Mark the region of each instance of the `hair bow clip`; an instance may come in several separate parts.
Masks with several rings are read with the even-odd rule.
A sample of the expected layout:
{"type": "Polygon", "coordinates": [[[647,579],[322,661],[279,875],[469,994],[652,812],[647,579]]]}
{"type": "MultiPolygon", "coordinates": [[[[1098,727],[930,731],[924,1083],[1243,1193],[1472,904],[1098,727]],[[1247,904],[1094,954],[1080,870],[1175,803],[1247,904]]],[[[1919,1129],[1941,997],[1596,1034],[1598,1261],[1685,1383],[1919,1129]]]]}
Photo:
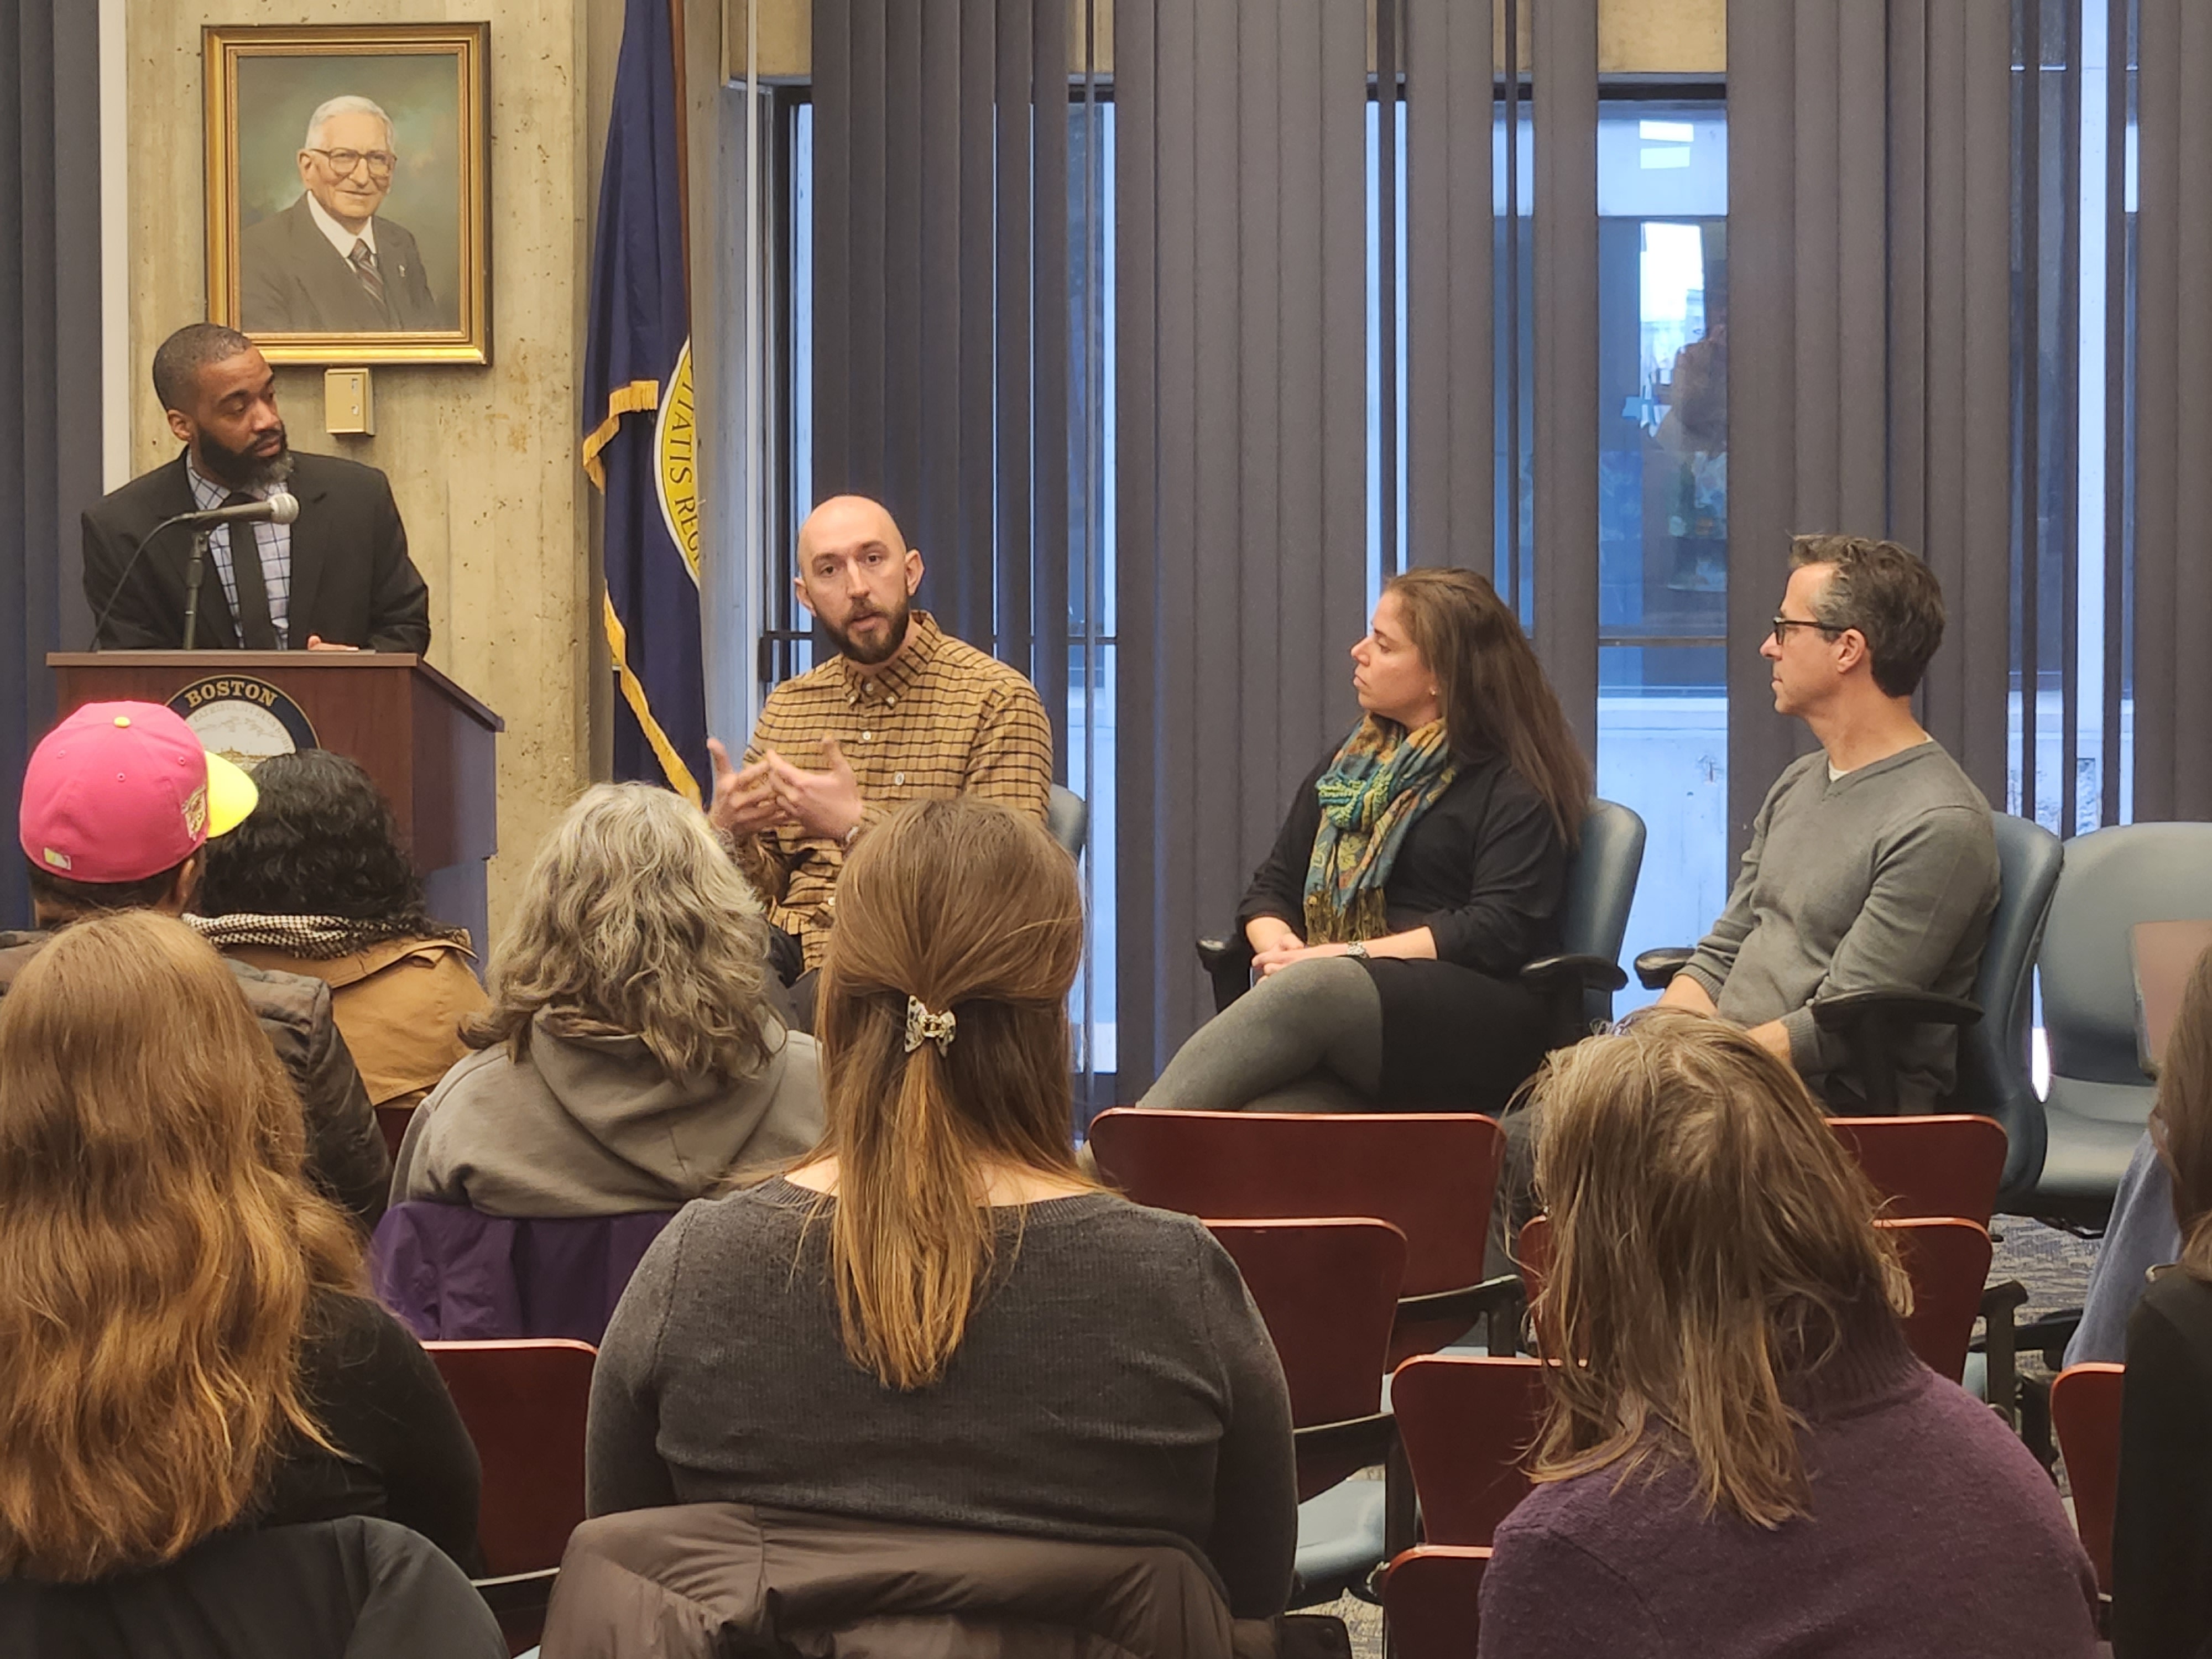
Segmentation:
{"type": "Polygon", "coordinates": [[[941,1054],[947,1050],[956,1034],[957,1022],[955,1014],[950,1010],[940,1012],[932,1012],[917,998],[909,994],[903,1051],[911,1054],[925,1042],[935,1042],[941,1054]]]}

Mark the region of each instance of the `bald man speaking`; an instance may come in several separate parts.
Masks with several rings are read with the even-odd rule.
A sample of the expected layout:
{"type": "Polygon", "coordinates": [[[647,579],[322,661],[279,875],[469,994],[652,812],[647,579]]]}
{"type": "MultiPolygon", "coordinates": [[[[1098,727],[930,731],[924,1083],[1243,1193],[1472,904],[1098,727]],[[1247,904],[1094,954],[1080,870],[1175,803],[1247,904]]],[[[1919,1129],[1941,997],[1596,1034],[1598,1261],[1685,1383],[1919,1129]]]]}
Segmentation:
{"type": "MultiPolygon", "coordinates": [[[[797,594],[839,653],[774,690],[738,768],[720,741],[709,739],[715,775],[710,815],[769,907],[771,921],[796,938],[808,979],[820,963],[835,915],[835,887],[846,851],[889,811],[907,801],[974,794],[1044,818],[1052,774],[1051,731],[1036,688],[1018,671],[942,631],[927,612],[909,608],[925,568],[885,507],[863,496],[829,498],[810,514],[797,538],[797,594]]],[[[803,1017],[811,1000],[804,984],[797,999],[803,1017]]]]}

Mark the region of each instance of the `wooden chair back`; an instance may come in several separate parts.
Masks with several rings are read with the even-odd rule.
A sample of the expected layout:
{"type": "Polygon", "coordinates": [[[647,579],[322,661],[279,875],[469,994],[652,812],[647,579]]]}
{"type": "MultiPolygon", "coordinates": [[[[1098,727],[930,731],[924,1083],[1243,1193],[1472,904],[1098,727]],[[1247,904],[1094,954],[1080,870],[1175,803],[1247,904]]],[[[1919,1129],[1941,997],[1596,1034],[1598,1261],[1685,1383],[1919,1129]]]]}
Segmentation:
{"type": "Polygon", "coordinates": [[[2050,1404],[2053,1424],[2071,1486],[2077,1530],[2094,1565],[2100,1589],[2109,1595],[2112,1589],[2112,1540],[2118,1476],[2124,1365],[2099,1362],[2069,1366],[2053,1381],[2050,1404]]]}
{"type": "Polygon", "coordinates": [[[425,1345],[476,1446],[483,1470],[479,1532],[489,1573],[496,1577],[558,1566],[572,1529],[585,1518],[585,1435],[595,1349],[586,1343],[563,1339],[430,1342],[425,1345]]]}
{"type": "Polygon", "coordinates": [[[1388,1565],[1382,1585],[1385,1626],[1391,1652],[1401,1659],[1476,1659],[1479,1635],[1480,1588],[1492,1552],[1487,1547],[1424,1544],[1402,1552],[1388,1565]]]}
{"type": "Polygon", "coordinates": [[[1929,1368],[1954,1382],[1961,1381],[1975,1322],[1978,1318],[1993,1250],[1987,1229],[1972,1221],[1952,1218],[1914,1218],[1876,1221],[1898,1246],[1913,1288],[1914,1309],[1903,1322],[1906,1340],[1917,1356],[1929,1368]]]}
{"type": "MultiPolygon", "coordinates": [[[[1382,1409],[1382,1381],[1406,1255],[1404,1236],[1389,1224],[1365,1218],[1286,1220],[1209,1220],[1207,1225],[1237,1262],[1281,1359],[1290,1395],[1294,1430],[1372,1416],[1382,1409]]],[[[1352,1475],[1359,1462],[1301,1449],[1298,1461],[1300,1500],[1304,1501],[1352,1475]]]]}
{"type": "MultiPolygon", "coordinates": [[[[1407,1249],[1402,1297],[1463,1290],[1480,1284],[1489,1218],[1503,1154],[1503,1134],[1494,1120],[1472,1114],[1393,1113],[1328,1115],[1165,1111],[1118,1107],[1100,1115],[1091,1124],[1089,1140],[1104,1178],[1139,1202],[1213,1219],[1364,1216],[1389,1222],[1404,1235],[1407,1249]]],[[[1420,1319],[1401,1316],[1392,1344],[1393,1360],[1454,1341],[1474,1322],[1471,1316],[1420,1319]]]]}
{"type": "MultiPolygon", "coordinates": [[[[1898,1244],[1914,1287],[1914,1313],[1903,1322],[1907,1340],[1917,1356],[1939,1373],[1956,1382],[1961,1378],[1991,1259],[1991,1243],[1985,1227],[1972,1221],[1948,1217],[1878,1220],[1898,1244]]],[[[1542,1290],[1551,1255],[1550,1218],[1539,1214],[1523,1225],[1515,1249],[1528,1302],[1533,1305],[1542,1290]]]]}
{"type": "Polygon", "coordinates": [[[1540,1361],[1528,1357],[1495,1358],[1434,1355],[1413,1358],[1398,1367],[1392,1378],[1391,1405],[1413,1478],[1427,1542],[1488,1547],[1496,1527],[1531,1489],[1522,1465],[1535,1439],[1545,1403],[1540,1361]]]}
{"type": "Polygon", "coordinates": [[[1830,1118],[1830,1127],[1887,1202],[1883,1214],[1894,1218],[1954,1217],[1988,1225],[2005,1166],[2008,1142],[2004,1129],[1992,1118],[1962,1114],[1916,1116],[1830,1118]]]}

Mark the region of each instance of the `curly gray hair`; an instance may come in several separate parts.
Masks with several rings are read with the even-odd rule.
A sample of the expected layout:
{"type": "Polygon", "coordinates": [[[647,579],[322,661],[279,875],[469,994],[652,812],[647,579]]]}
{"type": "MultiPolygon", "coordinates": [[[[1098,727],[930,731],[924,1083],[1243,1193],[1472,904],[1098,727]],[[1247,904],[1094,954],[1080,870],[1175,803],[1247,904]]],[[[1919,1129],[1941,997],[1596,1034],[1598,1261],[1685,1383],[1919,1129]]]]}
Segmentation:
{"type": "Polygon", "coordinates": [[[526,1054],[532,1018],[543,1009],[564,1033],[635,1035],[672,1076],[711,1075],[731,1081],[756,1072],[769,1054],[775,1014],[765,1000],[767,928],[757,900],[697,810],[666,790],[640,783],[595,785],[577,799],[537,853],[516,914],[499,945],[488,981],[492,1006],[467,1029],[468,1040],[483,1048],[505,1042],[518,1060],[526,1054]]]}

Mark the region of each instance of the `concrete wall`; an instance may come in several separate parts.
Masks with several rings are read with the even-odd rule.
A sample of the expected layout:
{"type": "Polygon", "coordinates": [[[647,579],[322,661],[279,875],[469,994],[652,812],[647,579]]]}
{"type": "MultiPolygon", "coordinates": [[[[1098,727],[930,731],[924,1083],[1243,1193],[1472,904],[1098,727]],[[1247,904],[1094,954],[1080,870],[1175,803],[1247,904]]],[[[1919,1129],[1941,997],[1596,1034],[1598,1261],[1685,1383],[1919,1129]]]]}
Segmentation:
{"type": "Polygon", "coordinates": [[[204,206],[202,24],[409,21],[490,17],[492,328],[489,366],[380,366],[374,370],[376,434],[335,438],[324,430],[321,366],[279,368],[278,391],[294,447],[343,455],[389,474],[418,565],[432,589],[433,661],[505,716],[499,777],[501,853],[491,867],[490,909],[496,931],[542,832],[592,774],[592,707],[605,708],[604,676],[593,676],[588,487],[578,465],[579,392],[594,186],[623,7],[612,0],[125,0],[131,471],[144,471],[175,452],[145,373],[153,349],[172,328],[206,316],[204,206]]]}

